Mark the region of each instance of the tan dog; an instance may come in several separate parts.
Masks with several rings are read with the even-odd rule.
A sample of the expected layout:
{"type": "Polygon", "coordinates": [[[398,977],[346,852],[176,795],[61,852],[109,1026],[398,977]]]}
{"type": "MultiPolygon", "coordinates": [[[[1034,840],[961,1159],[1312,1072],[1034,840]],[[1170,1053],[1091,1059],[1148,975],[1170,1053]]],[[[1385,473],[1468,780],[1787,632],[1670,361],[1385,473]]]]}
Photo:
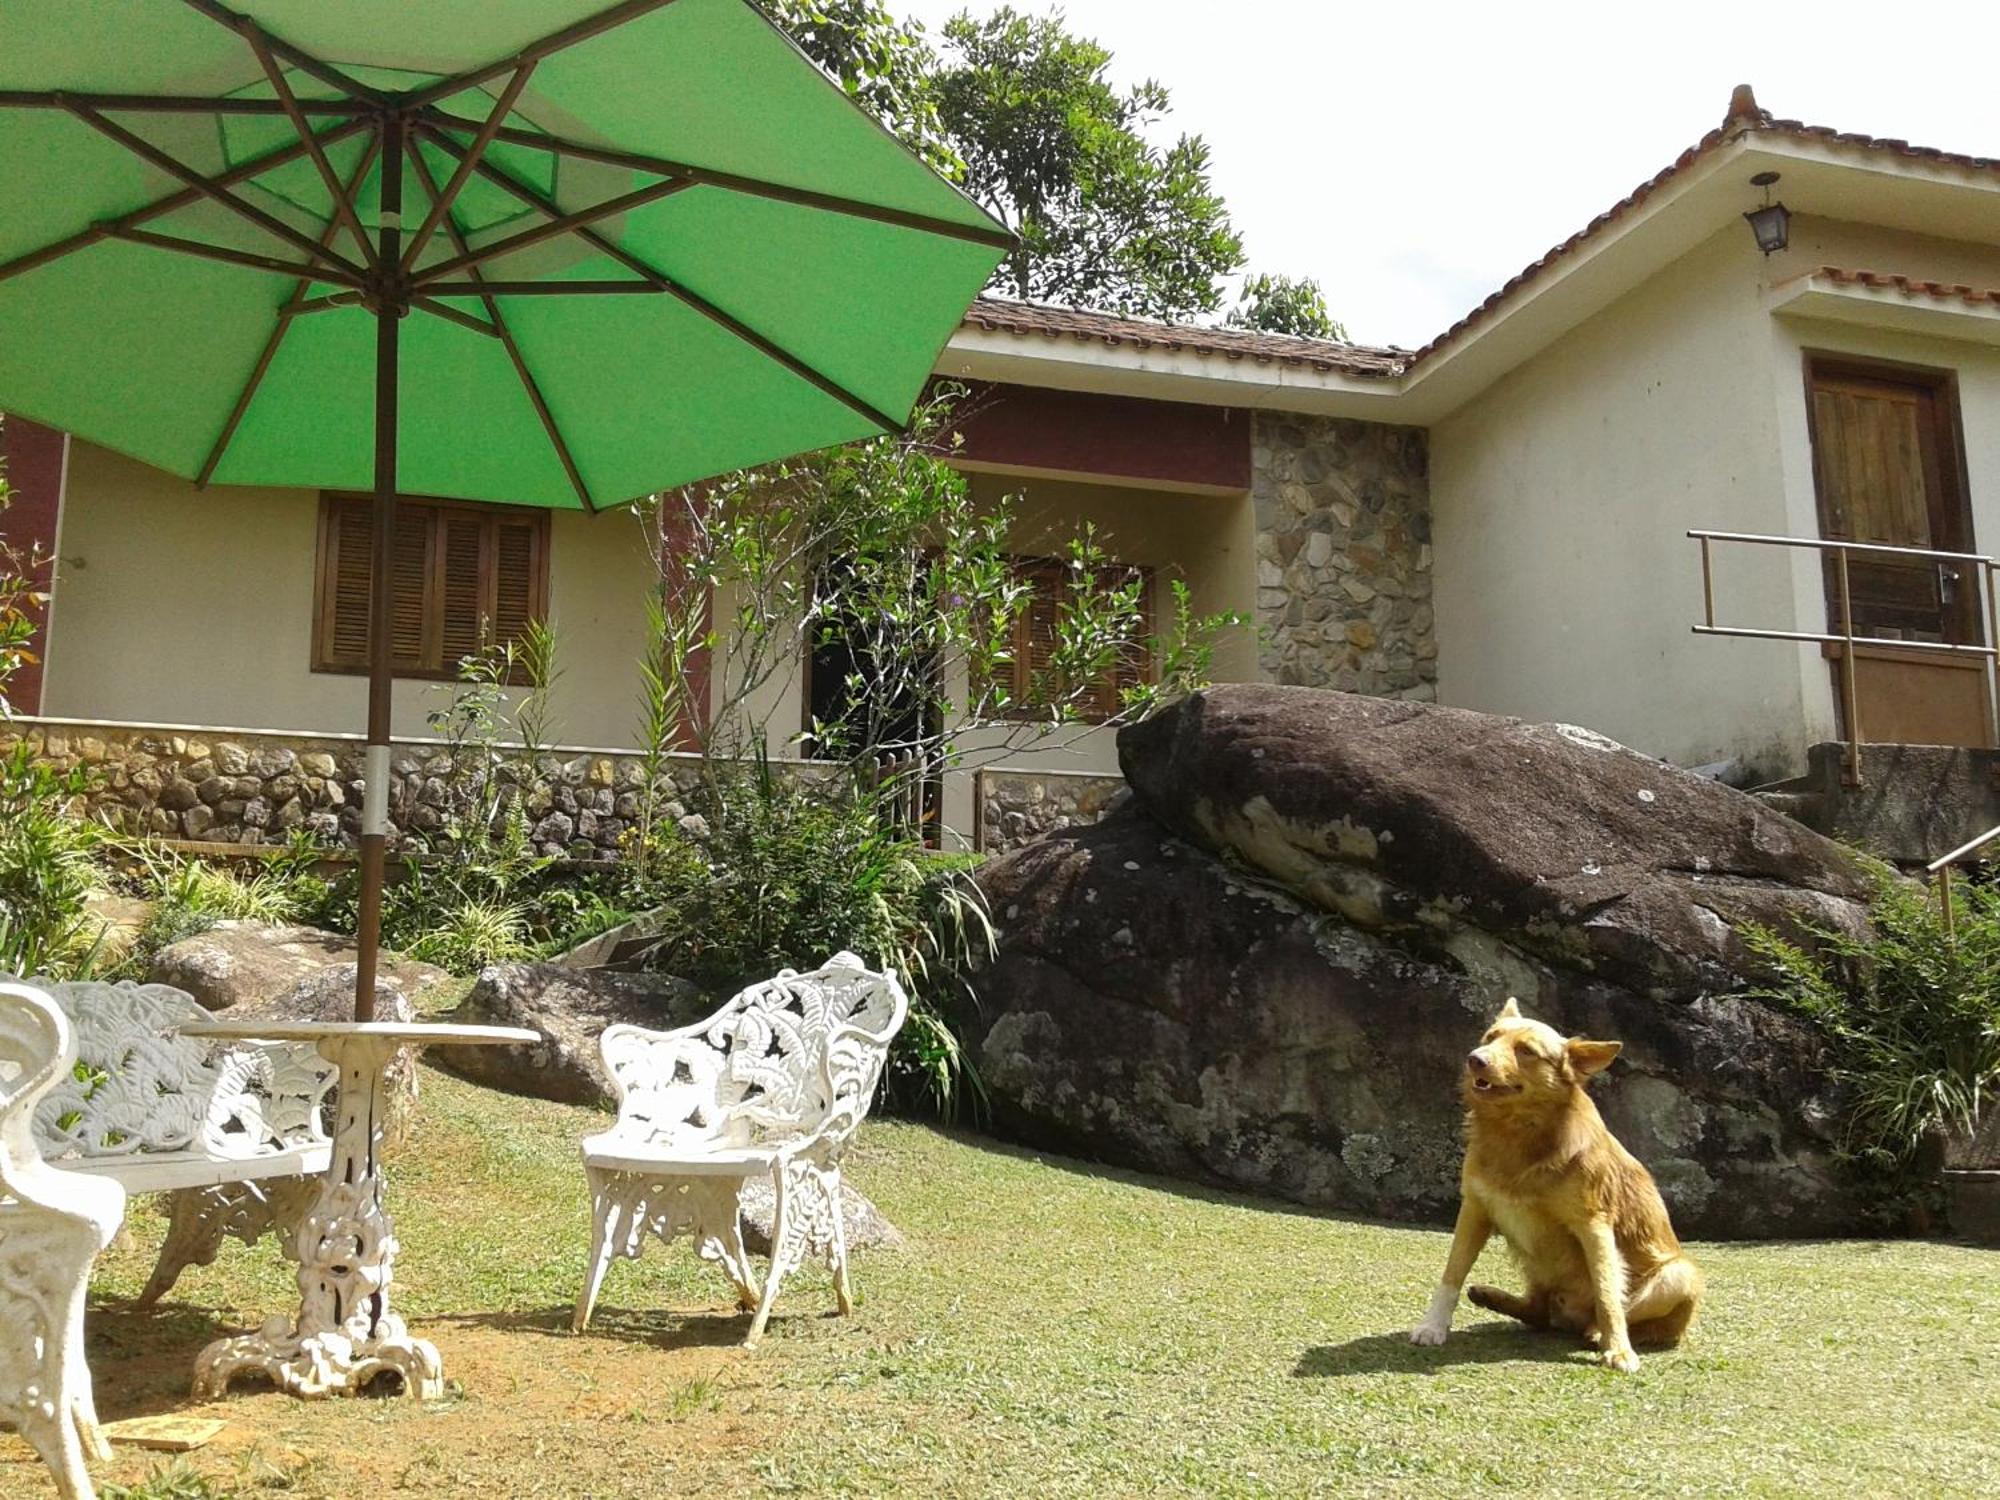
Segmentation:
{"type": "Polygon", "coordinates": [[[1611,1135],[1586,1091],[1587,1079],[1609,1066],[1622,1044],[1563,1037],[1548,1025],[1525,1019],[1511,997],[1466,1062],[1460,1089],[1467,1109],[1467,1150],[1461,1178],[1461,1205],[1447,1266],[1425,1318],[1410,1335],[1414,1344],[1441,1345],[1447,1339],[1460,1288],[1495,1228],[1505,1237],[1528,1282],[1525,1296],[1476,1285],[1467,1295],[1474,1304],[1538,1327],[1576,1331],[1601,1349],[1600,1362],[1623,1372],[1638,1370],[1633,1343],[1678,1344],[1692,1321],[1702,1294],[1702,1277],[1673,1232],[1665,1206],[1650,1173],[1611,1135]]]}

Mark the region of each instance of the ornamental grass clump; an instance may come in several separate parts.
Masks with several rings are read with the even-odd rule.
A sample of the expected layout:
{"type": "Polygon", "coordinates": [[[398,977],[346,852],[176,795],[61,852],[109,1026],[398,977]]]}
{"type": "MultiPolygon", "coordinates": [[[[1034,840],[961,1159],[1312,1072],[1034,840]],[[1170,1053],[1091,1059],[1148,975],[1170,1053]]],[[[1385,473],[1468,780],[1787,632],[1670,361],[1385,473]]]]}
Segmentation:
{"type": "Polygon", "coordinates": [[[1945,1141],[1970,1135],[2000,1096],[2000,886],[1964,882],[1953,892],[1953,934],[1946,933],[1943,910],[1927,890],[1882,865],[1871,864],[1873,935],[1861,937],[1824,927],[1811,929],[1806,942],[1796,942],[1760,925],[1741,929],[1746,945],[1767,964],[1773,979],[1755,994],[1785,1005],[1816,1023],[1830,1041],[1830,1070],[1841,1091],[1844,1148],[1863,1179],[1883,1200],[1884,1211],[1906,1214],[1935,1195],[1935,1173],[1945,1141]]]}

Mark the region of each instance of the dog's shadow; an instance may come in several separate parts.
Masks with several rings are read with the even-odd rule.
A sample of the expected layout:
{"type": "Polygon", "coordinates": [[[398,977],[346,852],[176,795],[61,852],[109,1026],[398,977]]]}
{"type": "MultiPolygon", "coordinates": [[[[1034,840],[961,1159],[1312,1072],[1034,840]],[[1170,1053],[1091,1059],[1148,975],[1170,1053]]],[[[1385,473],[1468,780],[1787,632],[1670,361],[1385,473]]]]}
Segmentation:
{"type": "Polygon", "coordinates": [[[1381,1373],[1430,1374],[1453,1365],[1515,1363],[1588,1363],[1594,1359],[1592,1351],[1573,1338],[1524,1329],[1517,1324],[1494,1322],[1454,1332],[1443,1346],[1422,1346],[1411,1343],[1408,1330],[1362,1336],[1341,1344],[1312,1346],[1302,1353],[1292,1373],[1295,1378],[1322,1378],[1381,1373]]]}

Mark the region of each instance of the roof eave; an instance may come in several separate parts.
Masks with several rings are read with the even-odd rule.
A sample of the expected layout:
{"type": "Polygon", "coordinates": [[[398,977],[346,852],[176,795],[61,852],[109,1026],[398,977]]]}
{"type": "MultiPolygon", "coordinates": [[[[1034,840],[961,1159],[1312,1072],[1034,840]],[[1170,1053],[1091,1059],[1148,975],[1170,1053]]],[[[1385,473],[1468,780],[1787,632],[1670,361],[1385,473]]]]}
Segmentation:
{"type": "Polygon", "coordinates": [[[936,368],[939,376],[1170,401],[1359,418],[1390,423],[1406,421],[1393,410],[1402,382],[1399,376],[1361,377],[1296,361],[1138,346],[966,326],[954,334],[936,368]]]}

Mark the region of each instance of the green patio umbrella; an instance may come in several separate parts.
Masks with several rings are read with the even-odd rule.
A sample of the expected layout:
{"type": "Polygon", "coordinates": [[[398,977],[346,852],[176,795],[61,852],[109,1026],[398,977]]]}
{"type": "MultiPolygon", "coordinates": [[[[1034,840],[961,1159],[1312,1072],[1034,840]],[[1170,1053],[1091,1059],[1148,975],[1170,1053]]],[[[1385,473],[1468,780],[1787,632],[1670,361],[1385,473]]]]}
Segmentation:
{"type": "Polygon", "coordinates": [[[372,1013],[385,837],[390,722],[389,553],[397,492],[591,511],[742,466],[903,427],[942,346],[1012,239],[980,207],[913,158],[743,0],[243,0],[7,0],[0,8],[0,406],[199,482],[374,491],[374,557],[357,1016],[372,1013]]]}

